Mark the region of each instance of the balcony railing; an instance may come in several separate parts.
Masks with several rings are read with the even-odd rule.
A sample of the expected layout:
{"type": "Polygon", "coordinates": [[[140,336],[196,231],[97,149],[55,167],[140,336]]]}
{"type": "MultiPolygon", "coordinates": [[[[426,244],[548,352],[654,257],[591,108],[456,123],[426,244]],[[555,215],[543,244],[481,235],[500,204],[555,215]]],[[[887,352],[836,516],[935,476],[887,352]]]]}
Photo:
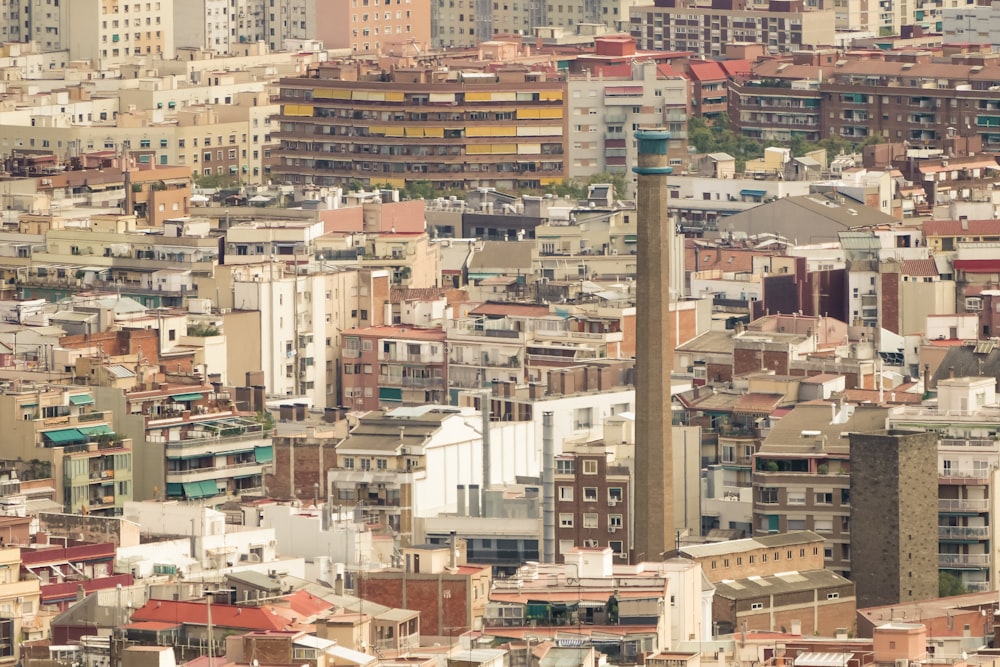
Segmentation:
{"type": "Polygon", "coordinates": [[[965,500],[955,499],[939,499],[939,512],[969,512],[978,513],[988,511],[988,501],[984,499],[965,500]]]}
{"type": "Polygon", "coordinates": [[[997,448],[997,441],[992,439],[967,439],[943,438],[939,440],[940,447],[965,448],[963,447],[982,448],[997,448]]]}
{"type": "Polygon", "coordinates": [[[939,482],[943,484],[964,485],[982,485],[987,483],[989,478],[989,471],[981,470],[939,470],[939,482]]]}
{"type": "Polygon", "coordinates": [[[984,568],[989,566],[989,554],[939,554],[939,567],[948,568],[984,568]]]}
{"type": "Polygon", "coordinates": [[[972,527],[950,526],[939,526],[939,539],[952,540],[984,540],[989,538],[989,527],[972,527]]]}

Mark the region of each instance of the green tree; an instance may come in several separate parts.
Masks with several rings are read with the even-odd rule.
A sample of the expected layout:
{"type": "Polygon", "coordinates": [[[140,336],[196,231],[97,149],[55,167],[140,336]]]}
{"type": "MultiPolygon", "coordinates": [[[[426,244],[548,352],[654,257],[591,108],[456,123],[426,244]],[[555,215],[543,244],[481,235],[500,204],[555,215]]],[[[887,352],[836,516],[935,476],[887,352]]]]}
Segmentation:
{"type": "Polygon", "coordinates": [[[220,330],[211,324],[198,322],[189,326],[187,331],[188,335],[198,337],[208,337],[220,335],[220,330]]]}
{"type": "Polygon", "coordinates": [[[949,597],[968,593],[968,590],[959,577],[949,572],[939,572],[939,597],[949,597]]]}

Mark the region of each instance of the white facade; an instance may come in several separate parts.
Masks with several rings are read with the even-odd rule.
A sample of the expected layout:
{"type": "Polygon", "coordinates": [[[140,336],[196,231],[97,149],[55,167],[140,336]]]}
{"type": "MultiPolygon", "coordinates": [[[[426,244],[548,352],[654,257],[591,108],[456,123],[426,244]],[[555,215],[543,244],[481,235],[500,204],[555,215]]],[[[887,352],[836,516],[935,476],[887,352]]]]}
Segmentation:
{"type": "Polygon", "coordinates": [[[274,529],[277,552],[287,557],[300,557],[315,563],[317,558],[326,557],[330,562],[342,564],[349,569],[377,562],[372,547],[372,534],[365,524],[353,522],[353,512],[337,513],[327,506],[304,508],[283,504],[270,504],[259,507],[260,527],[274,529]],[[329,512],[328,520],[324,522],[322,512],[329,512]]]}

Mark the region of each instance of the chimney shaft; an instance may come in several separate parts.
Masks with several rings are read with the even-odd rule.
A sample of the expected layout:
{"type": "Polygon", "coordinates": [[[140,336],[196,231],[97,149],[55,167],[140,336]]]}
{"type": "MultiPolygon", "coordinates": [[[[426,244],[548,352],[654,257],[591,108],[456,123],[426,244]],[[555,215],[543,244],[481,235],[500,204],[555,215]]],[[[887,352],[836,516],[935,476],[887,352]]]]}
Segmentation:
{"type": "Polygon", "coordinates": [[[673,171],[669,165],[668,148],[670,133],[661,128],[635,132],[638,145],[638,164],[633,169],[637,176],[636,194],[638,239],[637,273],[636,404],[636,444],[635,461],[636,497],[634,555],[635,560],[656,561],[662,553],[673,549],[675,540],[673,496],[671,378],[673,359],[672,321],[670,311],[671,292],[670,277],[674,256],[674,230],[668,207],[667,176],[673,171]]]}

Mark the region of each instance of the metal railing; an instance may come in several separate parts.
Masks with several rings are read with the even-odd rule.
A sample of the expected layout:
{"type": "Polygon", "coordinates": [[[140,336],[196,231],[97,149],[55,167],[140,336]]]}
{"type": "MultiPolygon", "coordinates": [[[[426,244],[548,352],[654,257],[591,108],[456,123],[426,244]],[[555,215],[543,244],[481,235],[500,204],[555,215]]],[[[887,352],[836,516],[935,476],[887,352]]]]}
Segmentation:
{"type": "Polygon", "coordinates": [[[939,539],[954,540],[981,540],[988,539],[990,530],[989,527],[972,527],[950,526],[939,526],[939,539]]]}

